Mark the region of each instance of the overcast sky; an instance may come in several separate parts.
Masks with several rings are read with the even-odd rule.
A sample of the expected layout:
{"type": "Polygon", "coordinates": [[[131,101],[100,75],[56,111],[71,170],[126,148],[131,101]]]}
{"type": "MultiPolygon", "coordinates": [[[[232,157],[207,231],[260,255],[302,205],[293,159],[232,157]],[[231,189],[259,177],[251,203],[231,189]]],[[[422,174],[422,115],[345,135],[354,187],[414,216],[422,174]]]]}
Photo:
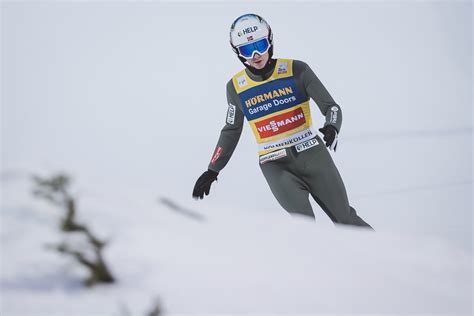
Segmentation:
{"type": "MultiPolygon", "coordinates": [[[[194,181],[207,167],[226,114],[225,84],[242,66],[231,50],[228,41],[229,26],[236,17],[249,12],[259,13],[269,22],[274,32],[275,56],[303,60],[311,66],[342,109],[344,116],[338,153],[333,156],[346,184],[350,199],[361,214],[380,227],[406,227],[414,217],[429,230],[438,230],[448,218],[469,224],[449,229],[462,230],[464,240],[471,233],[472,207],[472,4],[467,1],[425,2],[232,2],[228,3],[92,2],[2,2],[2,169],[54,170],[61,169],[72,173],[83,183],[122,185],[126,188],[143,189],[193,204],[190,196],[194,181]]],[[[280,209],[270,192],[258,167],[255,140],[246,126],[234,156],[207,200],[198,206],[231,204],[236,207],[252,206],[265,211],[280,209]]],[[[323,125],[324,118],[313,105],[313,119],[316,129],[323,125]]]]}

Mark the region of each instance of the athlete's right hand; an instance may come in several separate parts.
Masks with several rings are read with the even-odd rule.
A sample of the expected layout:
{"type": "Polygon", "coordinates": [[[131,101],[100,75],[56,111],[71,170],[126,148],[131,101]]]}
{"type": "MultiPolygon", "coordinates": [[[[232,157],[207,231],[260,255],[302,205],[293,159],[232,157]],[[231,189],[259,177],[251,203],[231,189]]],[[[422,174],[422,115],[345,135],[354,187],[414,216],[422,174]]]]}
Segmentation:
{"type": "Polygon", "coordinates": [[[203,199],[204,195],[209,195],[210,189],[212,182],[216,181],[217,179],[218,172],[217,172],[210,170],[206,170],[198,179],[194,187],[192,196],[196,199],[203,199]]]}

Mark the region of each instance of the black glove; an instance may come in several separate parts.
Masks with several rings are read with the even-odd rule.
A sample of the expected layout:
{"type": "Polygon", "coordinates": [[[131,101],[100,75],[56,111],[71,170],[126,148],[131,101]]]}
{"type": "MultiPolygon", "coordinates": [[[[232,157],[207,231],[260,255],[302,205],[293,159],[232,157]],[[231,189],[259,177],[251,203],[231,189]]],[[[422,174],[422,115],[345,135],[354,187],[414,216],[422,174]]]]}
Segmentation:
{"type": "Polygon", "coordinates": [[[218,172],[217,172],[210,170],[206,170],[198,179],[194,187],[192,196],[196,199],[203,199],[204,195],[209,195],[210,189],[212,182],[216,181],[217,179],[218,172]]]}
{"type": "Polygon", "coordinates": [[[330,149],[336,151],[337,144],[338,140],[338,134],[337,130],[334,126],[330,125],[327,125],[322,128],[319,129],[320,132],[324,134],[324,141],[326,142],[326,146],[330,149]]]}

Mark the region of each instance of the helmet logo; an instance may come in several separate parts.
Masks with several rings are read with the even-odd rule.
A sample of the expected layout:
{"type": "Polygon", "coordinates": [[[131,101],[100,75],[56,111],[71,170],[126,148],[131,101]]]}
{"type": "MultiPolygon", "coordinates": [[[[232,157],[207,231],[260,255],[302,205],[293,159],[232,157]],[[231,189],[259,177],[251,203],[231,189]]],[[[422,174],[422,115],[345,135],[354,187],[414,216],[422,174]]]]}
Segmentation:
{"type": "Polygon", "coordinates": [[[258,30],[258,26],[252,26],[254,27],[250,27],[238,32],[237,35],[240,37],[247,34],[252,33],[258,30]]]}

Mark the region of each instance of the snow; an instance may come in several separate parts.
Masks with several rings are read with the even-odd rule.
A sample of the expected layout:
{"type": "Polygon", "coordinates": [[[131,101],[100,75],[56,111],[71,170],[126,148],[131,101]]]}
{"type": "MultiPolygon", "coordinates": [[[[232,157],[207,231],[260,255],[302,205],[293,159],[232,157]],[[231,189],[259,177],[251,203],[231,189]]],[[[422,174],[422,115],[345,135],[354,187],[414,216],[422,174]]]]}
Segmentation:
{"type": "MultiPolygon", "coordinates": [[[[297,10],[294,3],[236,2],[223,3],[13,2],[2,2],[1,227],[0,315],[127,315],[144,315],[158,298],[166,315],[268,315],[361,314],[472,315],[472,4],[468,2],[298,2],[297,10]],[[206,169],[226,115],[225,82],[242,67],[228,47],[228,23],[251,9],[268,19],[275,34],[276,56],[305,60],[315,71],[343,110],[344,120],[337,153],[331,153],[345,184],[351,205],[377,232],[334,225],[314,201],[315,222],[286,214],[274,199],[259,169],[254,138],[247,126],[231,161],[203,201],[193,201],[190,196],[195,180],[206,169]],[[110,242],[104,253],[118,283],[86,289],[80,284],[86,272],[72,260],[44,247],[64,240],[57,227],[62,210],[32,197],[30,174],[48,175],[62,170],[73,176],[72,190],[78,201],[79,220],[110,242]],[[212,47],[213,58],[195,47],[212,47]],[[170,209],[171,202],[182,211],[170,209]]],[[[311,105],[315,128],[323,123],[318,107],[311,105]]]]}
{"type": "Polygon", "coordinates": [[[158,297],[167,315],[233,313],[267,314],[356,313],[431,313],[468,314],[471,306],[471,276],[472,253],[441,239],[385,231],[375,232],[343,226],[327,227],[302,217],[291,218],[283,213],[262,213],[257,210],[213,209],[198,212],[192,210],[192,202],[183,203],[182,207],[201,216],[197,219],[173,210],[151,198],[146,203],[124,204],[119,200],[105,207],[93,196],[84,195],[80,202],[79,215],[111,243],[105,256],[119,282],[115,285],[85,289],[80,282],[85,272],[69,259],[43,248],[61,239],[56,227],[61,210],[28,196],[28,177],[17,176],[3,183],[5,196],[2,206],[2,252],[5,256],[2,261],[2,315],[114,315],[124,304],[133,313],[139,314],[149,308],[154,298],[158,297]]]}

